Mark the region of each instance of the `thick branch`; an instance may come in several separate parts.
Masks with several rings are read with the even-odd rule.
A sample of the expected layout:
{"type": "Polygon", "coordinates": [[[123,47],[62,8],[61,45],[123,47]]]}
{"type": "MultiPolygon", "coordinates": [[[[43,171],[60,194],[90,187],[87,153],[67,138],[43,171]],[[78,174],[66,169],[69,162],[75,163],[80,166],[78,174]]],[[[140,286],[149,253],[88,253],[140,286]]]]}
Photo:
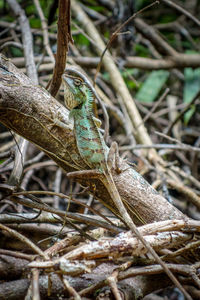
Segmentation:
{"type": "MultiPolygon", "coordinates": [[[[67,172],[75,170],[83,170],[88,168],[81,159],[78,152],[72,128],[72,124],[68,118],[68,110],[58,102],[45,90],[38,86],[33,85],[30,80],[24,74],[19,72],[10,61],[0,55],[0,120],[4,125],[13,130],[36,145],[55,161],[61,167],[67,172]],[[58,120],[66,124],[65,128],[59,127],[58,120]]],[[[125,171],[118,175],[113,173],[114,179],[121,196],[130,214],[134,217],[138,218],[146,223],[170,219],[183,219],[185,216],[170,204],[149,185],[135,170],[131,168],[124,162],[122,162],[120,168],[125,171]]],[[[94,183],[96,187],[95,194],[103,203],[113,207],[113,203],[101,182],[86,177],[81,183],[89,186],[91,192],[94,192],[94,183]]]]}

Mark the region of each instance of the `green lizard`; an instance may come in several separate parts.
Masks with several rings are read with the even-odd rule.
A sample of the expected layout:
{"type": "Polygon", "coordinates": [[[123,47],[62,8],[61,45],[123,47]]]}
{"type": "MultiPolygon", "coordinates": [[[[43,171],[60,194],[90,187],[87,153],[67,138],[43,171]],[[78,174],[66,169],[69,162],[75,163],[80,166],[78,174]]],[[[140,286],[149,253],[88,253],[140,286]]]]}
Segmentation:
{"type": "MultiPolygon", "coordinates": [[[[62,77],[64,85],[64,95],[65,105],[71,110],[70,115],[74,120],[74,128],[77,146],[81,157],[91,170],[80,171],[72,172],[68,177],[83,177],[84,174],[88,176],[99,178],[108,191],[123,220],[151,254],[162,267],[177,287],[183,292],[187,299],[191,299],[176,278],[150,245],[142,236],[128,213],[122,201],[113,179],[110,169],[110,153],[116,150],[117,143],[112,144],[110,151],[105,142],[99,128],[99,123],[93,114],[93,101],[95,101],[94,90],[89,81],[85,77],[85,76],[76,69],[72,67],[66,70],[62,77]]],[[[112,207],[107,207],[113,211],[112,207]]],[[[116,211],[114,211],[115,215],[116,211]]]]}

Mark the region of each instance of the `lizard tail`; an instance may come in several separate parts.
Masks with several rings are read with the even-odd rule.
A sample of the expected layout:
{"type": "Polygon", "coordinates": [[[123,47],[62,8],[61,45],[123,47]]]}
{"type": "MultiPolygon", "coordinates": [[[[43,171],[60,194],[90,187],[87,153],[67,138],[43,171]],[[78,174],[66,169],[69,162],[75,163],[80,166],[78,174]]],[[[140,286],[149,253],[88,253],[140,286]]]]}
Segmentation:
{"type": "Polygon", "coordinates": [[[176,286],[177,287],[181,290],[186,297],[186,299],[191,299],[190,295],[188,294],[165,263],[162,260],[151,246],[144,238],[139,231],[128,213],[122,201],[111,174],[109,171],[105,173],[104,172],[105,178],[107,182],[106,188],[107,188],[115,204],[120,214],[123,218],[127,225],[140,241],[147,250],[151,253],[154,258],[162,267],[168,276],[176,286]]]}
{"type": "MultiPolygon", "coordinates": [[[[108,191],[110,195],[114,205],[116,206],[116,201],[117,201],[119,205],[120,202],[120,208],[123,204],[125,211],[126,209],[125,207],[127,207],[128,211],[134,216],[142,223],[140,224],[146,224],[146,223],[142,217],[136,211],[125,199],[122,199],[120,195],[113,179],[112,175],[108,173],[109,174],[104,174],[103,179],[102,181],[108,191]]],[[[111,206],[107,207],[119,218],[127,225],[124,220],[124,214],[120,215],[122,214],[116,213],[116,209],[113,207],[109,207],[111,206]]],[[[120,212],[118,208],[117,206],[117,210],[120,212]]],[[[127,214],[127,211],[126,212],[127,214]]]]}

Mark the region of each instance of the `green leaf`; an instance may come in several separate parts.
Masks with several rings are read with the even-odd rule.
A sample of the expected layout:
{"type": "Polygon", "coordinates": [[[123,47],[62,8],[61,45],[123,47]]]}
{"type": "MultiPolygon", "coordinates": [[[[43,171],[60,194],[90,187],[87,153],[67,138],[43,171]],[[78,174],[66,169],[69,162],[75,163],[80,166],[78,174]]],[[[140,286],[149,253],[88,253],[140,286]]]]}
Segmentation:
{"type": "Polygon", "coordinates": [[[73,36],[73,37],[75,44],[79,44],[77,45],[82,46],[89,47],[90,43],[90,41],[82,34],[78,34],[80,35],[73,36]]]}
{"type": "Polygon", "coordinates": [[[40,19],[39,19],[36,17],[29,19],[30,24],[31,28],[41,28],[41,23],[40,19]]]}
{"type": "Polygon", "coordinates": [[[23,50],[19,48],[15,47],[10,46],[12,47],[10,47],[11,52],[14,57],[22,57],[23,55],[23,50]]]}
{"type": "Polygon", "coordinates": [[[148,57],[149,55],[149,51],[147,47],[145,47],[142,45],[136,43],[133,48],[134,52],[136,52],[137,55],[143,57],[148,57]]]}
{"type": "Polygon", "coordinates": [[[142,85],[142,86],[136,95],[136,99],[142,102],[150,103],[154,101],[157,97],[160,91],[167,80],[169,76],[169,72],[164,70],[161,70],[157,71],[152,71],[148,77],[142,85]]]}
{"type": "Polygon", "coordinates": [[[129,89],[137,89],[138,91],[138,87],[139,83],[134,79],[131,79],[134,77],[135,79],[137,75],[138,77],[139,70],[135,68],[131,68],[129,69],[125,69],[125,71],[121,71],[121,75],[122,75],[129,89]]]}
{"type": "MultiPolygon", "coordinates": [[[[183,94],[183,102],[186,103],[190,103],[196,96],[200,90],[200,68],[198,68],[194,70],[191,68],[185,68],[184,70],[184,74],[185,80],[183,94]]],[[[192,116],[195,111],[195,107],[193,104],[193,106],[188,112],[184,114],[184,123],[187,124],[190,120],[192,116]]]]}

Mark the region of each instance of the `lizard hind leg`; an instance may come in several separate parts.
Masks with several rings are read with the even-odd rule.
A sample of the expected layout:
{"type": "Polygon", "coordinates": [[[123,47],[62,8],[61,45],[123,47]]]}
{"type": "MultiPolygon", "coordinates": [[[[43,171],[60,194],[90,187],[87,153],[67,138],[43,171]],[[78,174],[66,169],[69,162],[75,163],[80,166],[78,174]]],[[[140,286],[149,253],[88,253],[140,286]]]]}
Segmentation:
{"type": "Polygon", "coordinates": [[[80,181],[84,179],[85,180],[87,181],[88,187],[92,188],[94,193],[95,193],[96,189],[96,185],[90,181],[92,180],[90,179],[100,179],[101,176],[103,176],[102,173],[95,169],[90,169],[92,170],[83,170],[71,172],[67,173],[67,177],[71,180],[72,179],[80,180],[80,181]]]}
{"type": "Polygon", "coordinates": [[[99,171],[95,169],[90,169],[92,170],[83,170],[71,172],[67,173],[67,177],[70,178],[81,179],[85,178],[83,179],[94,179],[99,178],[99,176],[103,174],[99,172],[99,171]]]}

